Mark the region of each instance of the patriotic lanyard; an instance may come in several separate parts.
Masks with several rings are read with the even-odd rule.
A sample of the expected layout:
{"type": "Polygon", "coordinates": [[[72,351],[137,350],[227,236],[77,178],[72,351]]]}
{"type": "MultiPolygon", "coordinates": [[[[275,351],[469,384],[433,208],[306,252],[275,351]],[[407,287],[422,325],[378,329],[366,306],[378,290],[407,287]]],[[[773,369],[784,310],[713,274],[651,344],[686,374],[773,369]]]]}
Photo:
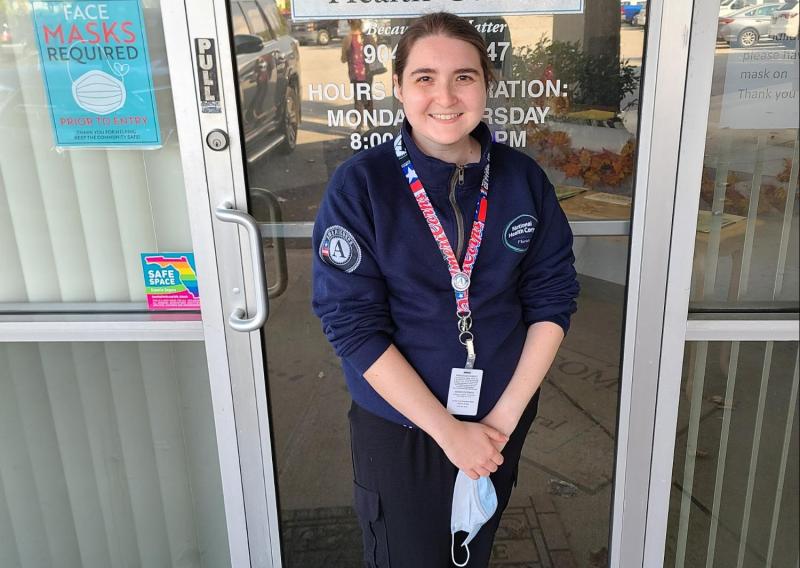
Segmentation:
{"type": "Polygon", "coordinates": [[[394,141],[395,152],[415,200],[427,223],[433,237],[441,253],[449,271],[456,302],[456,313],[458,320],[459,340],[467,351],[466,369],[473,369],[476,356],[474,345],[474,337],[471,331],[472,322],[469,298],[469,289],[473,270],[482,240],[488,204],[489,172],[488,155],[480,190],[481,196],[477,203],[469,239],[462,267],[459,263],[436,212],[424,188],[415,171],[402,139],[402,135],[398,135],[394,141]]]}

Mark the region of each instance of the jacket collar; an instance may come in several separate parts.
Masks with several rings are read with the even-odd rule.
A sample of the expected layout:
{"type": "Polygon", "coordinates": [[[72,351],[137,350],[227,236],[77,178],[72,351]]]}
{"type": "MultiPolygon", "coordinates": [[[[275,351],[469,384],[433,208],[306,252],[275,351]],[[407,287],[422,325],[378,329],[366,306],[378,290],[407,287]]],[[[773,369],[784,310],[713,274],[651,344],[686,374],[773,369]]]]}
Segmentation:
{"type": "MultiPolygon", "coordinates": [[[[426,190],[431,191],[449,191],[450,183],[456,171],[456,165],[427,155],[416,145],[411,134],[412,128],[408,121],[404,120],[401,133],[403,140],[416,172],[426,190]]],[[[460,188],[472,188],[480,186],[484,169],[488,161],[492,140],[490,131],[487,125],[482,122],[469,134],[481,143],[481,157],[479,162],[465,165],[464,176],[464,184],[460,188]]]]}

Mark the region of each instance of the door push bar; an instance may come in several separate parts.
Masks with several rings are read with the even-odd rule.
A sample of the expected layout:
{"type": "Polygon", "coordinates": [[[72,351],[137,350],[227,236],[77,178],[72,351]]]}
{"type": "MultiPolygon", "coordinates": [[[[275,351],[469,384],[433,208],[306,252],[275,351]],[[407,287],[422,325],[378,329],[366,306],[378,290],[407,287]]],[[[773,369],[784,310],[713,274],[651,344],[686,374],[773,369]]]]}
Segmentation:
{"type": "Polygon", "coordinates": [[[247,232],[251,255],[252,269],[255,281],[255,288],[256,312],[251,318],[245,319],[247,313],[245,308],[236,308],[229,317],[228,322],[232,329],[242,332],[251,332],[260,329],[265,323],[269,314],[269,303],[267,293],[266,273],[264,261],[263,246],[258,226],[254,218],[244,212],[234,209],[232,203],[225,201],[215,209],[215,215],[220,221],[234,223],[243,227],[247,232]]]}

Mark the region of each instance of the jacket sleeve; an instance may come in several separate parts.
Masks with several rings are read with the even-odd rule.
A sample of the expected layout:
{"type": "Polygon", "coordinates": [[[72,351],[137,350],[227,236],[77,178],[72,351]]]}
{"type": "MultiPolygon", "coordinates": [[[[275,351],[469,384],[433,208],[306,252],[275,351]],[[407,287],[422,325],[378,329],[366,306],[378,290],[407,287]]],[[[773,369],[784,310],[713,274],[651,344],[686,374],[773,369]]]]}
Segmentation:
{"type": "Polygon", "coordinates": [[[519,291],[523,308],[523,317],[527,326],[542,321],[549,321],[560,325],[566,334],[569,328],[571,314],[577,310],[576,298],[579,292],[579,285],[574,265],[573,236],[566,217],[559,204],[553,187],[542,170],[537,165],[529,173],[529,183],[534,190],[534,197],[538,205],[539,216],[531,244],[523,260],[519,291]]]}
{"type": "Polygon", "coordinates": [[[350,193],[355,182],[345,164],[336,171],[329,185],[314,226],[313,237],[313,292],[312,305],[314,312],[321,320],[323,330],[338,356],[346,360],[362,375],[391,344],[394,328],[388,305],[388,296],[384,278],[375,257],[375,234],[371,209],[365,197],[359,197],[359,192],[350,193]]]}

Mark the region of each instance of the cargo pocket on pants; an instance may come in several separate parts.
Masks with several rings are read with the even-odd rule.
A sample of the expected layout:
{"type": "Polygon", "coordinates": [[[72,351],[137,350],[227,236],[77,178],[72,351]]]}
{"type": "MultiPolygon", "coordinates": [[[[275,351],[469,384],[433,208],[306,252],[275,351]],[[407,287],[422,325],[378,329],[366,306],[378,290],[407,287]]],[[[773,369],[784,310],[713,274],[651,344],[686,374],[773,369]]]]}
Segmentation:
{"type": "Polygon", "coordinates": [[[386,528],[380,505],[380,498],[378,493],[367,489],[354,482],[354,497],[355,507],[363,537],[364,559],[368,568],[390,568],[388,553],[388,546],[386,528]]]}

